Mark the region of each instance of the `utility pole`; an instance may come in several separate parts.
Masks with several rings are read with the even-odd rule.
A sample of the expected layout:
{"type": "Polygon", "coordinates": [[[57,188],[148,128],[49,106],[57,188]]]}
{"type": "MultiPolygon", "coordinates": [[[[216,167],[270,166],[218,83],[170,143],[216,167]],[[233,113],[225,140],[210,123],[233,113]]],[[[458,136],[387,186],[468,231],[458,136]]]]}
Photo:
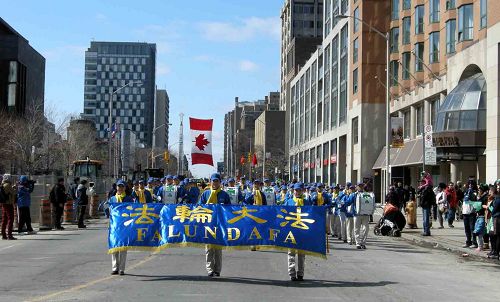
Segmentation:
{"type": "Polygon", "coordinates": [[[180,118],[180,122],[179,137],[179,153],[177,174],[182,175],[183,173],[183,154],[184,156],[183,147],[183,120],[184,114],[182,113],[179,114],[180,118]]]}

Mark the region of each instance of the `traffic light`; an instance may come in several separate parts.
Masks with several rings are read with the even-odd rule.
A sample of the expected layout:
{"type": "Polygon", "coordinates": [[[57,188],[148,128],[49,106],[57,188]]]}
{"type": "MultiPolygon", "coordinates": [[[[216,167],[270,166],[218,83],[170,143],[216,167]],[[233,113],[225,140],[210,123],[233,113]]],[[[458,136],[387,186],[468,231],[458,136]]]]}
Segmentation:
{"type": "Polygon", "coordinates": [[[168,163],[170,158],[170,155],[168,151],[164,151],[164,155],[163,158],[164,156],[164,161],[168,163]]]}

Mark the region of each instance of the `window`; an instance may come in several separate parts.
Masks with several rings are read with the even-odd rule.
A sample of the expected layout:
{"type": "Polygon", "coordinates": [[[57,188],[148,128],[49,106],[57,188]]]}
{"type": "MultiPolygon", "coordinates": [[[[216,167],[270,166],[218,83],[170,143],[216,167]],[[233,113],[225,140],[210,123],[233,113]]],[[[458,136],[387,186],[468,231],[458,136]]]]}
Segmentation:
{"type": "Polygon", "coordinates": [[[359,42],[357,37],[353,42],[353,63],[356,63],[358,60],[358,56],[359,42]]]}
{"type": "Polygon", "coordinates": [[[403,17],[402,27],[403,25],[402,32],[402,44],[405,45],[410,44],[411,25],[411,17],[405,17],[404,19],[403,17]]]}
{"type": "Polygon", "coordinates": [[[358,92],[358,70],[357,68],[353,70],[353,92],[354,94],[358,92]]]}
{"type": "Polygon", "coordinates": [[[456,38],[456,20],[454,19],[450,19],[450,20],[446,22],[446,50],[447,54],[450,54],[455,52],[456,38]]]}
{"type": "Polygon", "coordinates": [[[456,5],[455,0],[446,0],[446,8],[447,10],[454,9],[455,9],[456,5]]]}
{"type": "Polygon", "coordinates": [[[421,34],[423,33],[424,19],[424,5],[420,5],[415,7],[415,34],[421,34]]]}
{"type": "Polygon", "coordinates": [[[487,25],[487,0],[481,0],[480,3],[480,28],[485,28],[487,25]]]}
{"type": "Polygon", "coordinates": [[[407,10],[411,8],[411,0],[403,0],[403,10],[407,10]]]}
{"type": "Polygon", "coordinates": [[[348,70],[347,49],[348,25],[347,27],[347,23],[341,30],[340,41],[340,52],[341,56],[340,61],[340,87],[339,120],[339,124],[345,122],[346,122],[347,112],[347,74],[348,70]]]}
{"type": "Polygon", "coordinates": [[[347,13],[348,9],[348,0],[342,0],[341,3],[341,12],[344,16],[347,13]]]}
{"type": "Polygon", "coordinates": [[[416,133],[417,135],[421,135],[423,133],[424,127],[424,109],[423,105],[421,105],[416,108],[416,133]]]}
{"type": "Polygon", "coordinates": [[[359,140],[359,136],[358,131],[359,133],[358,127],[359,129],[358,122],[358,117],[356,117],[352,119],[352,141],[353,145],[358,144],[359,140]]]}
{"type": "Polygon", "coordinates": [[[440,32],[432,32],[431,34],[430,32],[429,43],[429,48],[430,46],[429,53],[429,60],[430,64],[439,62],[439,41],[440,35],[439,37],[440,32]]]}
{"type": "Polygon", "coordinates": [[[404,123],[404,137],[405,139],[410,138],[411,122],[411,115],[409,110],[408,110],[403,113],[404,123]]]}
{"type": "Polygon", "coordinates": [[[399,4],[400,0],[392,0],[391,11],[391,16],[392,20],[396,20],[399,19],[399,4]]]}
{"type": "Polygon", "coordinates": [[[354,11],[354,17],[353,32],[356,33],[358,31],[359,27],[359,22],[358,18],[360,18],[359,13],[359,8],[356,8],[354,11]]]}
{"type": "Polygon", "coordinates": [[[398,48],[399,32],[399,28],[397,27],[393,28],[392,28],[390,32],[390,51],[391,53],[395,53],[398,52],[398,48]]]}
{"type": "Polygon", "coordinates": [[[390,82],[391,86],[396,86],[398,85],[398,81],[399,65],[397,60],[395,60],[390,62],[390,71],[391,77],[390,82]]]}
{"type": "Polygon", "coordinates": [[[423,61],[424,47],[424,43],[416,43],[415,46],[415,72],[419,72],[423,71],[423,61]]]}
{"type": "Polygon", "coordinates": [[[409,79],[410,71],[411,53],[410,52],[406,52],[402,54],[402,78],[403,80],[407,80],[409,79]]]}
{"type": "Polygon", "coordinates": [[[429,0],[429,22],[431,23],[435,23],[439,22],[440,18],[440,12],[439,10],[440,0],[429,0]]]}
{"type": "Polygon", "coordinates": [[[473,40],[473,4],[465,5],[459,7],[458,12],[458,42],[469,40],[473,40]]]}
{"type": "Polygon", "coordinates": [[[430,122],[431,124],[434,128],[435,129],[437,125],[437,116],[439,108],[439,99],[435,99],[437,100],[432,101],[430,105],[430,122]]]}

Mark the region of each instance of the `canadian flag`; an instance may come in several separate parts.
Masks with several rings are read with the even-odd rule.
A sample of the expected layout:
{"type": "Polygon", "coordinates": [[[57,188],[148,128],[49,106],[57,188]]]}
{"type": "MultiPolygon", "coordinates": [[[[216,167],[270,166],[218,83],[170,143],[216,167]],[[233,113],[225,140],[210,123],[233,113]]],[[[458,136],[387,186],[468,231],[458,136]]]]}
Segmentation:
{"type": "Polygon", "coordinates": [[[200,164],[204,164],[213,166],[212,145],[212,135],[213,119],[202,119],[190,118],[190,126],[192,142],[191,147],[191,151],[192,165],[200,164]]]}

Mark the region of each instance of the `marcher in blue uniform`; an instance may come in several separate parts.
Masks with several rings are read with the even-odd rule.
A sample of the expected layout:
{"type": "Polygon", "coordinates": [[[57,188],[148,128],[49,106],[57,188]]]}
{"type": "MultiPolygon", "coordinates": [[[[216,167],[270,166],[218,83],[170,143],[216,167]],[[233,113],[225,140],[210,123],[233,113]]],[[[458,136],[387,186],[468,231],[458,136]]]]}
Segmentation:
{"type": "MultiPolygon", "coordinates": [[[[244,197],[240,188],[238,188],[237,193],[238,204],[240,204],[244,201],[244,197]]],[[[236,187],[236,182],[234,178],[229,178],[227,181],[227,187],[236,187]]]]}
{"type": "Polygon", "coordinates": [[[247,192],[246,197],[245,195],[244,203],[247,205],[267,205],[266,197],[265,196],[261,190],[261,186],[262,184],[260,180],[256,179],[253,184],[253,187],[251,192],[247,192]]]}
{"type": "Polygon", "coordinates": [[[189,179],[188,182],[186,189],[187,193],[185,201],[185,203],[192,204],[196,204],[200,196],[200,189],[198,188],[194,179],[189,179]]]}
{"type": "Polygon", "coordinates": [[[151,195],[150,191],[145,188],[144,184],[144,180],[134,181],[134,186],[133,191],[131,196],[134,201],[138,203],[152,203],[153,201],[152,195],[151,195]]]}
{"type": "MultiPolygon", "coordinates": [[[[226,192],[222,190],[221,183],[221,177],[219,173],[215,173],[211,175],[211,189],[204,192],[200,197],[199,204],[214,204],[231,205],[230,197],[226,192]]],[[[222,250],[206,246],[206,266],[207,272],[209,277],[220,276],[221,271],[222,267],[222,250]]]]}
{"type": "Polygon", "coordinates": [[[355,186],[349,186],[348,195],[344,195],[343,202],[344,202],[343,207],[345,209],[346,223],[346,232],[347,244],[351,245],[355,244],[354,233],[354,223],[355,205],[356,199],[355,186]]]}
{"type": "Polygon", "coordinates": [[[281,188],[281,192],[278,192],[276,195],[276,199],[277,205],[281,205],[285,203],[286,200],[288,195],[287,191],[287,187],[286,185],[282,185],[281,188]]]}
{"type": "MultiPolygon", "coordinates": [[[[116,274],[124,275],[125,267],[126,263],[127,251],[122,251],[120,252],[116,252],[111,254],[112,260],[112,275],[118,275],[116,274]]],[[[110,197],[108,201],[110,203],[135,202],[134,201],[131,196],[126,195],[125,188],[125,182],[122,180],[118,180],[116,184],[117,186],[117,191],[116,195],[110,197]]]]}

